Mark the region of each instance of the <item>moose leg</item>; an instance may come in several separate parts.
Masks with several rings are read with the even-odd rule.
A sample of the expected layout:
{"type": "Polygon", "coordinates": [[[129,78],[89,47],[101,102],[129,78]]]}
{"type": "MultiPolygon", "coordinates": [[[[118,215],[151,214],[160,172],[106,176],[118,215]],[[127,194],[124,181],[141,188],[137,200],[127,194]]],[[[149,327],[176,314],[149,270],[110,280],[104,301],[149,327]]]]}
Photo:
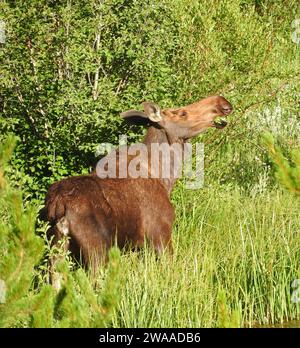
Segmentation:
{"type": "Polygon", "coordinates": [[[147,235],[156,252],[159,256],[165,252],[167,251],[168,253],[172,255],[173,254],[172,239],[171,240],[172,227],[168,224],[162,224],[156,228],[155,231],[147,235]]]}
{"type": "Polygon", "coordinates": [[[99,266],[107,261],[107,251],[109,247],[109,239],[106,237],[109,236],[109,232],[99,218],[99,220],[93,215],[81,214],[83,215],[75,214],[69,218],[72,222],[70,226],[71,232],[71,245],[70,250],[80,258],[85,268],[89,270],[94,277],[98,270],[99,266]],[[72,241],[76,242],[73,248],[72,241]]]}
{"type": "Polygon", "coordinates": [[[105,264],[108,260],[107,251],[107,247],[105,246],[100,242],[97,246],[93,245],[86,245],[81,248],[81,252],[83,260],[83,263],[86,269],[90,271],[92,278],[95,278],[97,274],[100,265],[101,265],[105,264]]]}

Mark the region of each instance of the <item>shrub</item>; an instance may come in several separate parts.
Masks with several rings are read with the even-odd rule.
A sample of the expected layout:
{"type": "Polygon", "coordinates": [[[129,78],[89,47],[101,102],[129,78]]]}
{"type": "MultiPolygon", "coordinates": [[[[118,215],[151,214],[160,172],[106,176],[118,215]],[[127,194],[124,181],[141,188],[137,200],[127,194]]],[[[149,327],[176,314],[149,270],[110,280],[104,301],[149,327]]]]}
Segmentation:
{"type": "Polygon", "coordinates": [[[35,327],[103,327],[109,324],[110,318],[118,300],[119,272],[119,263],[120,255],[118,249],[110,249],[110,259],[106,275],[100,288],[96,293],[94,288],[86,273],[80,268],[74,272],[70,270],[69,263],[65,261],[61,263],[58,270],[61,274],[63,279],[62,288],[58,293],[44,280],[37,282],[38,276],[38,266],[45,252],[46,248],[44,240],[35,233],[37,207],[31,204],[23,204],[21,190],[12,188],[9,182],[5,181],[4,169],[12,153],[16,141],[15,137],[9,136],[0,148],[0,210],[2,218],[0,225],[0,249],[1,253],[0,268],[0,278],[1,282],[0,289],[0,327],[12,327],[16,326],[35,327]]]}

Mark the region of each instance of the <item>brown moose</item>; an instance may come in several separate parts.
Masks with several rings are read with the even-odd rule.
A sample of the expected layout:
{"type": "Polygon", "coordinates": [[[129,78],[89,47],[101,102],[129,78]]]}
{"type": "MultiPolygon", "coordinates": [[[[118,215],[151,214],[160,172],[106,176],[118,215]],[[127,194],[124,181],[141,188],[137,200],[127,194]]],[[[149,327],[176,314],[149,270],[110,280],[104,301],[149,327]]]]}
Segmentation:
{"type": "MultiPolygon", "coordinates": [[[[53,244],[57,243],[64,235],[69,237],[65,247],[69,249],[74,256],[82,259],[84,265],[95,268],[99,259],[105,258],[106,252],[115,242],[121,248],[128,244],[135,248],[143,246],[145,240],[150,242],[158,253],[166,249],[172,251],[172,245],[171,236],[174,213],[169,197],[177,178],[131,178],[100,178],[95,171],[89,175],[77,176],[64,179],[51,185],[47,194],[45,204],[46,217],[51,226],[49,233],[53,238],[53,244]]],[[[232,112],[232,105],[222,96],[212,96],[182,108],[161,110],[158,105],[151,103],[143,103],[144,111],[130,110],[121,114],[123,118],[134,121],[141,120],[148,122],[149,128],[143,142],[148,148],[152,143],[165,144],[183,144],[193,137],[211,127],[222,128],[226,126],[226,121],[216,123],[216,116],[226,116],[232,112]]],[[[135,156],[128,156],[128,164],[135,156]]]]}

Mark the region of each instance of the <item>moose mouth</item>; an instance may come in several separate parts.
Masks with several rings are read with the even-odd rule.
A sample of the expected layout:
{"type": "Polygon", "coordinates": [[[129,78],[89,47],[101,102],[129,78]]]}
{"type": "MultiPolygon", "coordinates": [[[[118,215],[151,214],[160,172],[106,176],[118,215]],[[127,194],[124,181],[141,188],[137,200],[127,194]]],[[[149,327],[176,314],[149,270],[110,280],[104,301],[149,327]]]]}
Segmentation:
{"type": "Polygon", "coordinates": [[[218,129],[223,129],[227,124],[227,122],[224,117],[218,117],[217,119],[213,121],[213,127],[217,128],[218,129]]]}

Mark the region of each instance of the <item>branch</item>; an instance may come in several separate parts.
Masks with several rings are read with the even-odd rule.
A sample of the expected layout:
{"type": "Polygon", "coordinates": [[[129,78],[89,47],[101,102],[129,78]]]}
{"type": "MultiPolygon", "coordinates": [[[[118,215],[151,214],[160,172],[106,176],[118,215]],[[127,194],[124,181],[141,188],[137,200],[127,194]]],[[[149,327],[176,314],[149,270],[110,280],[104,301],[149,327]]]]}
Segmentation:
{"type": "MultiPolygon", "coordinates": [[[[94,82],[93,89],[93,99],[94,101],[98,99],[98,94],[99,96],[98,89],[98,83],[99,77],[100,63],[97,69],[96,69],[94,82]]],[[[100,44],[100,33],[96,34],[96,38],[94,43],[95,51],[98,52],[100,44]]]]}
{"type": "MultiPolygon", "coordinates": [[[[35,84],[36,96],[37,94],[38,107],[37,111],[44,117],[46,114],[46,113],[43,108],[42,104],[39,99],[39,94],[42,90],[42,86],[41,85],[38,81],[38,74],[37,69],[36,62],[34,59],[34,52],[31,39],[29,37],[26,42],[26,46],[28,47],[29,51],[30,61],[34,78],[35,84]]],[[[45,122],[44,127],[45,125],[45,137],[48,138],[49,138],[49,133],[48,126],[45,122]]]]}
{"type": "Polygon", "coordinates": [[[14,83],[15,88],[18,98],[19,101],[23,108],[25,112],[24,114],[28,122],[35,134],[38,134],[38,132],[36,128],[36,123],[34,119],[31,115],[28,109],[25,104],[23,96],[20,88],[17,82],[17,81],[16,77],[13,77],[12,80],[14,83]]]}

